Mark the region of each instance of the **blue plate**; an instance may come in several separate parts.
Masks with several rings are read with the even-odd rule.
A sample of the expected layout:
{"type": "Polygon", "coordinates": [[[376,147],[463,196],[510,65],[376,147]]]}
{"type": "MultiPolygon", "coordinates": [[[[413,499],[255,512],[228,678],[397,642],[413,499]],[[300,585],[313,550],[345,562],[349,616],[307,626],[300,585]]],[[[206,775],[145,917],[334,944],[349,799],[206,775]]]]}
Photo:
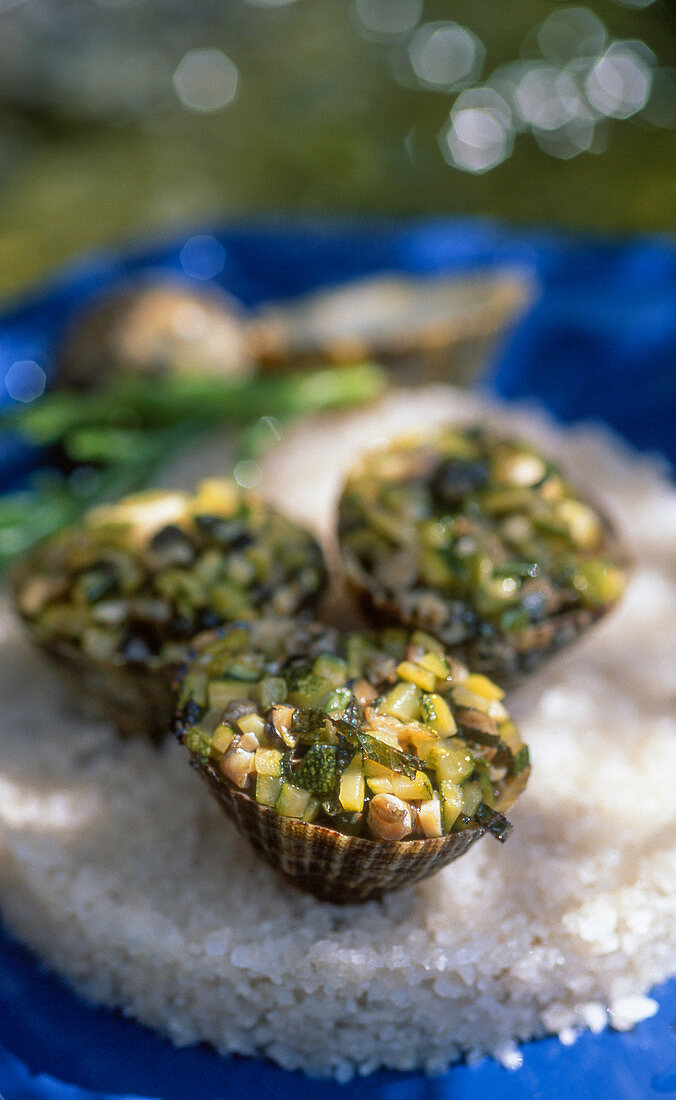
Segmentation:
{"type": "MultiPolygon", "coordinates": [[[[486,386],[506,398],[535,398],[561,420],[593,419],[607,422],[636,446],[676,461],[676,249],[668,239],[602,241],[543,232],[514,232],[485,221],[429,221],[391,225],[342,222],[228,228],[224,231],[197,230],[149,251],[95,257],[65,270],[44,289],[0,319],[0,403],[29,397],[54,376],[54,352],[68,321],[96,295],[139,273],[159,269],[200,285],[215,282],[249,305],[380,271],[459,272],[508,266],[535,276],[541,289],[537,302],[511,334],[489,376],[486,386]]],[[[34,956],[0,931],[0,1093],[4,1100],[108,1100],[112,1097],[163,1100],[221,1100],[234,1095],[321,1100],[508,1100],[607,1097],[611,1100],[643,1100],[676,1094],[676,980],[654,990],[660,1012],[630,1033],[582,1034],[572,1047],[549,1038],[524,1045],[522,1069],[509,1072],[490,1060],[474,1067],[457,1065],[441,1078],[382,1072],[345,1086],[310,1080],[259,1060],[219,1058],[204,1045],[180,1050],[149,1030],[108,1010],[87,1006],[57,978],[45,973],[34,956]]],[[[0,441],[0,489],[13,484],[42,458],[6,438],[0,441]]]]}

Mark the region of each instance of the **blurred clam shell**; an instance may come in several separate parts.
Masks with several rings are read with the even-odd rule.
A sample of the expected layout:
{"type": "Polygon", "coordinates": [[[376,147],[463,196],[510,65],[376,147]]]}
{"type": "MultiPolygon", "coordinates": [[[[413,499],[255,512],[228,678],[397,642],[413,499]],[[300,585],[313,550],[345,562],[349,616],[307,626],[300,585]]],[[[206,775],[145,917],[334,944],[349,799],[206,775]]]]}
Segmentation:
{"type": "Polygon", "coordinates": [[[212,288],[196,290],[187,284],[162,279],[137,281],[98,298],[75,316],[68,327],[59,352],[59,383],[64,386],[90,389],[104,385],[111,376],[128,374],[152,377],[174,373],[236,377],[249,374],[254,367],[247,348],[242,319],[242,307],[224,292],[212,288]]]}
{"type": "Polygon", "coordinates": [[[84,653],[76,646],[64,640],[55,641],[39,640],[38,645],[57,667],[64,682],[69,684],[79,704],[85,713],[110,722],[123,738],[142,736],[157,745],[165,738],[171,727],[175,704],[173,685],[181,665],[158,662],[141,664],[133,664],[122,659],[112,660],[95,659],[84,653]]]}
{"type": "Polygon", "coordinates": [[[404,377],[414,381],[437,377],[469,382],[485,360],[493,341],[524,309],[533,297],[533,282],[523,273],[507,271],[497,273],[456,276],[411,276],[385,275],[361,279],[285,302],[265,306],[246,326],[251,355],[267,367],[296,367],[319,361],[344,362],[373,358],[399,364],[404,377]]]}
{"type": "MultiPolygon", "coordinates": [[[[512,688],[537,669],[548,659],[571,645],[608,612],[608,607],[570,609],[551,616],[541,623],[534,623],[508,636],[492,636],[488,642],[480,638],[448,643],[454,654],[474,671],[483,673],[499,682],[503,687],[512,688]]],[[[354,553],[343,548],[342,560],[348,585],[369,621],[381,627],[402,625],[410,629],[426,629],[446,642],[447,625],[452,625],[451,617],[445,622],[434,621],[427,622],[418,610],[408,611],[402,602],[383,589],[364,569],[354,553]]],[[[621,558],[623,567],[630,568],[626,558],[621,558]]]]}
{"type": "MultiPolygon", "coordinates": [[[[410,885],[433,874],[465,853],[488,830],[482,826],[434,838],[398,841],[383,841],[345,835],[334,830],[281,815],[262,805],[224,779],[212,765],[195,764],[226,814],[232,819],[254,849],[264,860],[295,886],[324,900],[339,904],[360,903],[390,891],[410,885]]],[[[517,777],[510,779],[496,808],[503,813],[509,810],[525,787],[530,769],[526,769],[517,777]]]]}

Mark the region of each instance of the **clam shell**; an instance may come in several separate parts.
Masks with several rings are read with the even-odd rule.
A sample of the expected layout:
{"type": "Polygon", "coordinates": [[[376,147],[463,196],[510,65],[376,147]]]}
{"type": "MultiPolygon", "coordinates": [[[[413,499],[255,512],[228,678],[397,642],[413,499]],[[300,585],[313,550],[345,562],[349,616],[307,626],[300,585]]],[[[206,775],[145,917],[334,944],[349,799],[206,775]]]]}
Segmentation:
{"type": "Polygon", "coordinates": [[[498,680],[503,687],[513,687],[558,652],[566,648],[598,621],[608,612],[609,607],[579,608],[555,615],[544,621],[508,635],[498,635],[488,640],[468,639],[460,642],[453,640],[453,625],[450,615],[444,620],[425,621],[424,617],[407,612],[397,600],[385,591],[364,571],[354,555],[343,549],[342,560],[345,576],[364,613],[371,622],[383,626],[403,626],[427,630],[445,644],[449,650],[475,672],[480,672],[498,680]]]}
{"type": "Polygon", "coordinates": [[[321,360],[339,363],[371,358],[401,364],[405,378],[419,382],[422,377],[468,382],[474,377],[495,337],[524,309],[533,296],[532,282],[523,274],[505,271],[489,275],[397,276],[388,274],[362,279],[263,308],[246,328],[251,355],[268,368],[302,366],[321,360]]]}
{"type": "MultiPolygon", "coordinates": [[[[488,831],[481,826],[436,838],[396,841],[384,841],[348,836],[328,828],[277,814],[274,810],[261,805],[220,776],[213,766],[194,764],[223,809],[257,853],[294,886],[323,900],[339,904],[360,903],[431,876],[463,854],[488,831]]],[[[526,785],[530,769],[525,769],[519,776],[511,780],[496,808],[506,813],[526,785]]]]}
{"type": "MultiPolygon", "coordinates": [[[[478,626],[468,629],[463,621],[462,611],[476,614],[472,596],[436,588],[430,582],[410,587],[416,576],[415,554],[408,554],[414,566],[411,576],[384,580],[363,563],[348,541],[352,527],[348,501],[353,470],[349,475],[338,505],[338,542],[341,561],[348,587],[356,597],[368,619],[380,625],[396,625],[425,630],[437,638],[473,671],[487,674],[505,686],[512,686],[536,669],[550,657],[571,644],[614,607],[615,597],[594,606],[568,600],[550,608],[542,619],[517,630],[503,631],[485,615],[476,611],[478,626]]],[[[429,482],[436,464],[434,432],[422,448],[407,454],[405,443],[402,450],[402,464],[390,481],[393,485],[407,480],[429,482]]],[[[579,498],[593,510],[602,532],[602,544],[589,556],[607,558],[627,576],[631,570],[631,561],[619,542],[611,523],[600,508],[586,497],[579,498]]],[[[397,440],[391,445],[397,458],[397,440]]],[[[368,455],[360,461],[368,465],[368,455]]],[[[358,462],[354,469],[359,474],[360,467],[358,462]]]]}
{"type": "Polygon", "coordinates": [[[171,729],[175,705],[174,683],[179,670],[179,665],[142,665],[123,661],[104,661],[85,654],[77,647],[65,641],[49,641],[37,640],[38,647],[56,664],[61,675],[87,713],[110,721],[124,738],[142,735],[158,745],[171,729]]]}
{"type": "Polygon", "coordinates": [[[251,372],[253,365],[246,346],[241,306],[226,294],[213,288],[195,290],[192,286],[164,278],[160,280],[139,279],[97,299],[76,316],[69,325],[58,355],[60,385],[88,389],[104,386],[111,376],[123,373],[152,377],[175,373],[237,377],[251,372]]]}
{"type": "MultiPolygon", "coordinates": [[[[167,636],[162,640],[173,643],[171,651],[150,653],[142,659],[133,660],[120,650],[104,656],[89,652],[65,632],[48,634],[39,628],[22,598],[33,578],[39,581],[43,560],[64,536],[66,553],[68,549],[68,531],[49,538],[13,567],[10,579],[16,609],[34,642],[57,666],[78,699],[85,703],[87,711],[111,720],[122,736],[144,736],[157,743],[172,730],[175,707],[174,681],[195,637],[167,636]]],[[[133,526],[128,536],[131,546],[135,537],[144,547],[153,532],[161,529],[189,506],[190,498],[186,494],[160,491],[136,494],[110,505],[102,505],[89,513],[89,518],[96,516],[103,527],[120,519],[121,514],[133,526]]],[[[309,533],[301,532],[312,555],[316,591],[294,591],[294,612],[298,615],[321,600],[326,582],[326,568],[319,546],[309,533]]],[[[211,624],[194,627],[197,638],[208,633],[211,624]]],[[[265,613],[266,605],[256,605],[251,601],[248,611],[265,613]]],[[[287,576],[293,581],[300,569],[294,563],[287,576]]],[[[71,529],[76,533],[82,529],[80,524],[71,529]]],[[[229,551],[223,548],[222,555],[225,560],[229,551]]],[[[265,505],[271,516],[276,511],[265,505]]],[[[273,586],[268,586],[270,593],[276,594],[273,586]]],[[[70,557],[67,570],[72,573],[70,557]]]]}

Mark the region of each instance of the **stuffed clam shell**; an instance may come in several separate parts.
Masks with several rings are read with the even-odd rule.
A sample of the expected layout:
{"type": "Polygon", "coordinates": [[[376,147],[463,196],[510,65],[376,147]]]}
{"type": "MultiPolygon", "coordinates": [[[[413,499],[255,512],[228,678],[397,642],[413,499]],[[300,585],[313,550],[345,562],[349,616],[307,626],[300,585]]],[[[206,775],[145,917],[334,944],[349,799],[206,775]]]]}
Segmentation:
{"type": "Polygon", "coordinates": [[[46,540],[20,563],[12,578],[16,606],[34,638],[76,684],[77,690],[113,720],[122,734],[142,733],[158,740],[170,730],[174,709],[172,685],[193,636],[224,622],[261,615],[292,615],[317,603],[325,586],[325,568],[321,550],[311,535],[252,494],[244,492],[229,480],[212,479],[201,483],[193,494],[176,491],[147,491],[92,509],[82,522],[46,540]]]}
{"type": "Polygon", "coordinates": [[[158,379],[170,375],[238,377],[252,373],[253,363],[246,344],[242,307],[224,292],[211,286],[197,288],[187,282],[137,278],[94,300],[71,320],[59,352],[59,385],[81,389],[101,388],[116,377],[138,376],[158,379]]]}
{"type": "Polygon", "coordinates": [[[448,426],[435,434],[408,436],[368,453],[349,475],[339,505],[339,543],[346,575],[368,611],[380,620],[424,629],[438,637],[473,668],[507,683],[537,668],[545,658],[570,643],[613,606],[624,590],[628,564],[614,537],[608,521],[567,482],[557,465],[521,441],[497,437],[482,427],[448,426]]]}
{"type": "Polygon", "coordinates": [[[512,827],[504,815],[525,785],[529,772],[528,751],[502,702],[503,691],[483,675],[472,674],[435,639],[421,631],[387,630],[377,633],[340,633],[322,625],[269,619],[235,624],[199,642],[182,674],[176,732],[198,770],[224,809],[260,855],[295,885],[333,902],[359,902],[428,876],[462,854],[487,831],[505,841],[512,827]]]}

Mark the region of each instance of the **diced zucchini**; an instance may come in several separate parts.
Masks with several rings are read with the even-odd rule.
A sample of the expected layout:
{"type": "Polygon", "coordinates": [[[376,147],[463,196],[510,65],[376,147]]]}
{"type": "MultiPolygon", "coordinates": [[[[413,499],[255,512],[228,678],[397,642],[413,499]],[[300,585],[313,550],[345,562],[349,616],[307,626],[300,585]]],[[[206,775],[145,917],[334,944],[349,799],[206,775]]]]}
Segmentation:
{"type": "Polygon", "coordinates": [[[211,736],[197,727],[192,727],[185,735],[184,742],[186,747],[192,755],[206,759],[209,755],[211,744],[211,736]]]}
{"type": "Polygon", "coordinates": [[[391,690],[386,693],[377,705],[377,712],[395,717],[404,723],[420,719],[422,693],[414,683],[399,682],[391,690]]]}
{"type": "Polygon", "coordinates": [[[440,782],[440,789],[442,805],[442,822],[444,834],[450,832],[459,815],[463,809],[464,801],[462,788],[452,780],[448,779],[440,782]]]}
{"type": "Polygon", "coordinates": [[[502,700],[505,695],[505,691],[484,675],[475,673],[468,676],[464,684],[465,689],[473,692],[488,700],[502,700]]]}
{"type": "Polygon", "coordinates": [[[450,736],[457,731],[457,725],[448,705],[441,695],[433,693],[423,695],[421,706],[423,721],[441,736],[450,736]]]}
{"type": "Polygon", "coordinates": [[[252,713],[244,716],[238,719],[237,724],[242,733],[253,733],[259,740],[263,734],[265,729],[265,720],[258,714],[252,713]]]}
{"type": "Polygon", "coordinates": [[[289,782],[282,782],[275,806],[276,811],[282,816],[297,818],[302,818],[307,809],[311,796],[309,792],[289,782]]]}
{"type": "Polygon", "coordinates": [[[426,652],[432,651],[438,653],[443,653],[444,647],[442,643],[431,635],[424,631],[420,630],[415,630],[411,637],[412,644],[416,646],[422,646],[426,652]]]}
{"type": "Polygon", "coordinates": [[[308,802],[302,818],[306,823],[313,823],[316,819],[319,813],[321,807],[321,803],[315,799],[311,797],[308,802]]]}
{"type": "Polygon", "coordinates": [[[308,790],[321,799],[328,797],[335,792],[340,768],[338,751],[335,745],[316,742],[310,746],[301,763],[296,773],[296,780],[299,785],[308,790]]]}
{"type": "Polygon", "coordinates": [[[439,652],[429,651],[417,662],[421,667],[433,673],[437,679],[445,680],[449,677],[451,672],[449,664],[439,652]]]}
{"type": "Polygon", "coordinates": [[[275,807],[279,798],[283,782],[282,777],[258,773],[256,780],[255,797],[257,802],[262,805],[270,807],[275,807]]]}
{"type": "Polygon", "coordinates": [[[442,805],[438,796],[423,802],[420,806],[418,812],[418,821],[421,829],[426,837],[437,837],[443,835],[442,814],[442,805]]]}
{"type": "Polygon", "coordinates": [[[340,782],[339,801],[345,811],[361,812],[363,809],[365,793],[365,783],[363,771],[362,753],[356,753],[342,777],[340,782]]]}
{"type": "Polygon", "coordinates": [[[436,684],[436,677],[434,673],[424,669],[410,661],[403,661],[396,667],[397,675],[403,680],[414,684],[426,692],[432,692],[436,684]]]}
{"type": "Polygon", "coordinates": [[[436,774],[439,781],[452,780],[457,783],[461,782],[472,774],[475,764],[471,753],[466,748],[448,749],[438,756],[435,762],[436,774]]]}
{"type": "Polygon", "coordinates": [[[213,735],[220,723],[221,715],[221,709],[210,709],[201,718],[188,732],[185,737],[185,745],[191,753],[207,758],[210,754],[213,735]]]}
{"type": "Polygon", "coordinates": [[[209,708],[220,709],[221,713],[230,702],[240,699],[249,699],[251,694],[249,685],[238,680],[213,680],[207,685],[209,708]]]}
{"type": "Polygon", "coordinates": [[[282,703],[286,700],[287,694],[287,685],[285,680],[280,677],[264,677],[260,682],[258,686],[258,700],[262,710],[266,711],[272,706],[277,703],[282,703]]]}
{"type": "Polygon", "coordinates": [[[345,687],[338,687],[332,691],[324,705],[324,710],[328,715],[336,717],[342,715],[352,698],[352,693],[350,689],[345,687]]]}
{"type": "Polygon", "coordinates": [[[347,662],[338,657],[327,653],[319,655],[315,661],[313,667],[313,673],[317,676],[325,680],[334,688],[338,688],[344,685],[348,677],[348,669],[347,662]]]}
{"type": "Polygon", "coordinates": [[[246,653],[231,657],[224,670],[225,674],[233,679],[251,682],[258,682],[264,668],[264,658],[262,654],[246,653]]]}
{"type": "Polygon", "coordinates": [[[282,752],[276,749],[272,748],[259,747],[255,752],[254,763],[255,769],[258,775],[264,775],[272,777],[277,777],[282,775],[282,762],[283,756],[282,752]]]}
{"type": "Polygon", "coordinates": [[[350,634],[346,641],[346,650],[348,665],[348,676],[352,679],[363,676],[364,667],[369,657],[373,651],[373,644],[361,634],[350,634]]]}
{"type": "Polygon", "coordinates": [[[462,787],[463,802],[462,803],[462,813],[469,817],[473,816],[482,800],[482,792],[479,783],[472,781],[462,787]]]}
{"type": "Polygon", "coordinates": [[[487,805],[492,808],[495,802],[495,797],[492,783],[488,774],[484,773],[478,775],[477,781],[481,792],[481,800],[487,805]]]}
{"type": "Polygon", "coordinates": [[[297,681],[289,692],[288,697],[290,703],[297,707],[308,708],[322,708],[326,702],[333,686],[329,681],[312,673],[308,673],[297,681]]]}

